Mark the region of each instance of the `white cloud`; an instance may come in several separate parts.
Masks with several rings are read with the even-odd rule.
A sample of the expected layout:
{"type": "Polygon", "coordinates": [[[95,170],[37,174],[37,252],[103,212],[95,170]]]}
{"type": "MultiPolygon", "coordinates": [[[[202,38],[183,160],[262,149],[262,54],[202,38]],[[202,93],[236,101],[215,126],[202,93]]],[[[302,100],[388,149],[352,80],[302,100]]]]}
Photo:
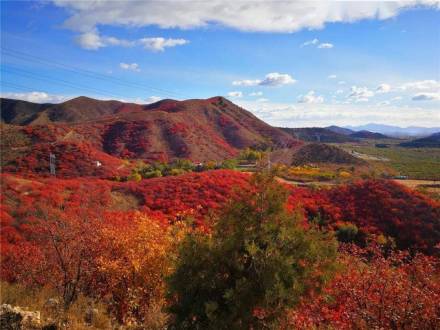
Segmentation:
{"type": "Polygon", "coordinates": [[[262,96],[263,94],[263,92],[259,91],[257,92],[252,92],[248,95],[251,96],[262,96]]]}
{"type": "Polygon", "coordinates": [[[260,98],[255,101],[259,103],[264,103],[269,102],[269,99],[265,98],[260,98]]]}
{"type": "Polygon", "coordinates": [[[236,102],[242,107],[253,112],[256,116],[274,126],[291,127],[323,127],[331,125],[359,125],[371,123],[376,123],[400,126],[405,127],[414,125],[419,126],[432,127],[433,123],[440,122],[440,113],[437,108],[430,108],[414,106],[415,102],[410,106],[398,106],[394,105],[382,106],[374,105],[367,103],[338,104],[324,103],[320,104],[306,103],[298,103],[294,104],[286,103],[271,103],[273,102],[260,103],[253,101],[241,100],[236,102]]]}
{"type": "Polygon", "coordinates": [[[412,99],[414,101],[431,101],[436,100],[434,101],[440,100],[440,92],[435,93],[431,93],[426,92],[422,93],[419,93],[413,96],[412,99]]]}
{"type": "Polygon", "coordinates": [[[318,45],[317,48],[322,49],[330,49],[334,47],[334,45],[330,43],[322,43],[318,45]]]}
{"type": "Polygon", "coordinates": [[[261,82],[261,80],[240,80],[236,81],[233,81],[232,84],[234,86],[256,86],[260,84],[261,82]]]}
{"type": "Polygon", "coordinates": [[[381,84],[376,88],[376,92],[379,93],[387,93],[391,91],[391,86],[388,84],[383,83],[381,84]]]}
{"type": "Polygon", "coordinates": [[[173,39],[171,38],[167,39],[160,37],[156,37],[154,38],[145,38],[139,39],[139,43],[142,44],[145,49],[148,49],[154,51],[164,51],[166,47],[167,48],[183,45],[187,44],[190,42],[184,39],[173,39]]]}
{"type": "Polygon", "coordinates": [[[241,98],[243,95],[244,94],[240,91],[232,91],[228,93],[229,98],[230,97],[237,98],[241,98]]]}
{"type": "Polygon", "coordinates": [[[367,102],[369,98],[374,96],[374,92],[370,90],[366,87],[362,87],[352,86],[351,88],[351,92],[349,95],[349,97],[353,99],[357,102],[367,102]]]}
{"type": "Polygon", "coordinates": [[[296,82],[289,74],[283,74],[275,72],[274,73],[270,73],[265,76],[265,79],[260,82],[259,85],[264,86],[279,86],[288,84],[292,84],[296,82]]]}
{"type": "Polygon", "coordinates": [[[344,85],[347,83],[344,81],[338,81],[338,85],[344,85]]]}
{"type": "Polygon", "coordinates": [[[69,18],[65,22],[65,26],[76,31],[87,32],[99,25],[105,25],[138,27],[154,25],[164,28],[174,28],[187,29],[218,24],[244,31],[279,32],[294,32],[304,29],[321,29],[328,23],[346,22],[351,23],[365,19],[373,19],[382,20],[397,16],[403,10],[421,5],[440,8],[440,3],[432,0],[406,1],[391,1],[345,2],[319,1],[315,2],[279,1],[235,1],[231,0],[189,1],[120,1],[105,0],[97,1],[53,0],[56,5],[68,9],[69,18]]]}
{"type": "Polygon", "coordinates": [[[145,100],[147,104],[149,104],[157,102],[163,99],[162,97],[156,96],[151,96],[149,97],[145,100]]]}
{"type": "Polygon", "coordinates": [[[324,102],[324,98],[321,96],[317,96],[313,90],[311,90],[305,95],[300,95],[298,99],[298,103],[315,103],[315,104],[324,102]]]}
{"type": "Polygon", "coordinates": [[[101,36],[95,28],[91,31],[83,33],[76,37],[76,41],[78,45],[85,49],[92,50],[97,50],[104,47],[114,46],[125,47],[132,47],[140,45],[145,49],[153,51],[163,51],[167,48],[188,44],[190,41],[183,39],[176,39],[159,37],[155,37],[143,38],[135,40],[129,40],[119,39],[115,37],[109,36],[101,36]]]}
{"type": "Polygon", "coordinates": [[[336,79],[337,77],[337,75],[333,74],[330,75],[326,78],[331,79],[336,79]]]}
{"type": "Polygon", "coordinates": [[[263,80],[258,79],[252,80],[247,79],[245,80],[241,80],[233,81],[232,84],[234,86],[272,86],[272,87],[285,85],[290,84],[292,84],[296,82],[296,80],[292,78],[289,74],[285,74],[274,72],[272,73],[268,73],[263,80]]]}
{"type": "Polygon", "coordinates": [[[58,103],[63,102],[71,98],[66,96],[59,95],[49,94],[45,92],[37,91],[24,93],[7,92],[1,93],[1,97],[6,98],[21,100],[37,103],[58,103]]]}
{"type": "Polygon", "coordinates": [[[135,45],[137,41],[131,41],[117,38],[109,36],[101,36],[95,29],[92,31],[86,32],[76,37],[76,41],[82,48],[90,50],[96,50],[100,48],[111,46],[131,47],[135,45]]]}
{"type": "Polygon", "coordinates": [[[106,46],[99,36],[96,32],[87,32],[80,35],[76,38],[76,41],[82,48],[92,50],[96,50],[102,47],[106,46]]]}
{"type": "Polygon", "coordinates": [[[315,39],[308,41],[305,42],[300,46],[303,47],[311,45],[315,45],[319,43],[319,40],[315,38],[315,39]]]}
{"type": "Polygon", "coordinates": [[[440,81],[434,80],[423,80],[421,81],[416,81],[403,84],[399,87],[400,90],[407,91],[429,91],[436,92],[440,91],[440,81]]]}
{"type": "Polygon", "coordinates": [[[393,97],[390,101],[392,102],[402,100],[402,97],[400,96],[395,96],[397,97],[393,97]]]}
{"type": "Polygon", "coordinates": [[[345,92],[341,89],[339,89],[334,93],[338,94],[342,94],[345,92]]]}
{"type": "Polygon", "coordinates": [[[299,47],[314,46],[318,47],[316,48],[325,49],[329,49],[334,47],[334,45],[330,43],[327,42],[323,43],[319,43],[319,40],[316,38],[313,39],[305,42],[299,47]]]}
{"type": "Polygon", "coordinates": [[[135,72],[139,72],[141,71],[138,64],[136,63],[120,63],[120,68],[124,70],[134,71],[135,72]]]}

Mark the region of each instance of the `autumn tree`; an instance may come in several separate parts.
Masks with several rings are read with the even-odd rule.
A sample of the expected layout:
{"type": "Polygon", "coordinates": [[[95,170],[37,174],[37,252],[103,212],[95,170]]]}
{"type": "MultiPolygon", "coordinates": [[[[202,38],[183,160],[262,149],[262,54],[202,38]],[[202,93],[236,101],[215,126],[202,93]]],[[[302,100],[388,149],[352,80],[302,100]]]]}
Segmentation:
{"type": "Polygon", "coordinates": [[[336,254],[336,242],[330,235],[311,228],[304,229],[295,215],[286,211],[285,205],[288,195],[285,189],[278,184],[272,175],[259,173],[251,179],[251,192],[243,191],[240,197],[229,204],[213,225],[212,231],[209,235],[199,232],[192,233],[183,240],[179,252],[175,270],[169,279],[169,296],[172,302],[169,310],[174,316],[172,327],[179,329],[189,328],[194,329],[255,329],[276,323],[286,308],[296,305],[300,297],[312,291],[318,290],[328,278],[332,271],[336,254]]]}
{"type": "Polygon", "coordinates": [[[171,272],[170,258],[171,250],[178,239],[172,236],[174,227],[167,227],[157,221],[139,213],[120,215],[118,220],[114,220],[99,229],[98,234],[102,248],[102,253],[97,260],[97,265],[99,278],[98,289],[113,313],[121,323],[128,324],[149,325],[163,323],[166,318],[161,309],[164,304],[164,277],[171,272]]]}
{"type": "MultiPolygon", "coordinates": [[[[102,225],[102,219],[104,198],[98,189],[85,194],[77,196],[64,200],[43,200],[35,202],[32,213],[27,216],[27,224],[25,229],[39,251],[38,264],[29,264],[28,268],[33,270],[27,276],[33,279],[44,277],[45,281],[39,281],[43,285],[49,285],[57,289],[62,299],[66,311],[81,293],[88,293],[96,269],[94,263],[96,256],[100,254],[100,246],[96,244],[96,230],[102,225]]],[[[27,262],[32,259],[27,258],[27,262]]]]}
{"type": "Polygon", "coordinates": [[[290,321],[284,328],[365,329],[438,329],[440,310],[438,302],[440,298],[440,265],[437,258],[418,254],[412,258],[407,252],[395,251],[384,255],[378,245],[373,244],[363,250],[354,246],[343,250],[339,257],[339,261],[342,266],[341,270],[324,290],[322,295],[318,296],[313,300],[304,300],[297,309],[288,313],[290,321]]]}

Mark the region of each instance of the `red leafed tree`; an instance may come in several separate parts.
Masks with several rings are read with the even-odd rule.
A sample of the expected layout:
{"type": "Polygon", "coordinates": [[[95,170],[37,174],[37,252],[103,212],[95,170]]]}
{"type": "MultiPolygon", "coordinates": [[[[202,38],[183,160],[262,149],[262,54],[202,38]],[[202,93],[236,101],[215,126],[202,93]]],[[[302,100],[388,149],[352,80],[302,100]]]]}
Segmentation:
{"type": "Polygon", "coordinates": [[[440,321],[440,266],[438,258],[420,255],[410,258],[407,252],[395,252],[385,258],[375,245],[365,250],[350,247],[350,253],[344,252],[340,259],[343,268],[339,275],[334,279],[321,296],[316,297],[311,301],[304,301],[299,309],[290,313],[288,323],[290,327],[301,328],[370,329],[437,329],[440,321]]]}
{"type": "Polygon", "coordinates": [[[58,290],[64,304],[64,308],[68,309],[75,300],[80,292],[88,293],[96,274],[95,260],[100,251],[99,244],[96,244],[96,231],[103,224],[100,215],[103,211],[98,199],[91,197],[89,199],[79,197],[75,200],[66,202],[60,205],[54,205],[47,201],[36,202],[34,214],[29,216],[26,231],[30,246],[24,245],[31,252],[35,248],[35,255],[20,253],[21,259],[17,259],[18,264],[15,270],[21,282],[53,286],[58,290]]]}

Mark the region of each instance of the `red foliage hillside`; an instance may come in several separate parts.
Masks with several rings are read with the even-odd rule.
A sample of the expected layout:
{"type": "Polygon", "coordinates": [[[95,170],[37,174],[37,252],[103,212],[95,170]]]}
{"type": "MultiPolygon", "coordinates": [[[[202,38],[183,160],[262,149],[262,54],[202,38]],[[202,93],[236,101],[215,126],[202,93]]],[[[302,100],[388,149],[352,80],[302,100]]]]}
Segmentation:
{"type": "Polygon", "coordinates": [[[350,184],[337,186],[331,189],[315,191],[304,189],[295,189],[290,198],[291,205],[303,205],[309,220],[318,217],[322,223],[337,228],[338,224],[348,222],[355,224],[363,234],[381,234],[394,238],[398,248],[403,249],[413,249],[431,254],[439,251],[434,247],[440,243],[440,203],[392,181],[378,180],[366,180],[350,184]]]}
{"type": "Polygon", "coordinates": [[[91,176],[107,178],[111,178],[118,175],[122,176],[130,174],[129,168],[126,167],[120,159],[111,156],[94,148],[90,145],[85,143],[79,144],[68,142],[59,142],[54,144],[44,143],[37,144],[31,147],[25,155],[17,158],[4,168],[5,172],[18,172],[31,175],[36,174],[46,176],[50,174],[49,154],[55,154],[56,175],[65,178],[71,178],[79,176],[91,176]]]}
{"type": "Polygon", "coordinates": [[[329,203],[338,207],[340,211],[336,220],[340,220],[353,222],[359,227],[370,233],[383,233],[392,237],[396,240],[397,246],[402,249],[413,249],[433,253],[435,245],[440,243],[440,203],[420,194],[392,181],[364,181],[330,190],[327,196],[329,203]]]}
{"type": "MultiPolygon", "coordinates": [[[[23,135],[29,139],[28,145],[44,142],[69,141],[77,143],[88,143],[98,150],[117,157],[167,161],[176,158],[186,158],[196,161],[221,160],[233,157],[243,148],[277,145],[292,146],[300,143],[284,131],[266,124],[247,111],[220,96],[204,100],[189,100],[183,101],[165,100],[149,105],[128,104],[115,101],[102,101],[81,97],[59,104],[53,105],[37,106],[31,103],[3,99],[2,103],[8,104],[2,111],[2,122],[19,126],[9,126],[4,135],[23,135]]],[[[8,146],[9,150],[19,146],[13,141],[8,146]]]]}
{"type": "MultiPolygon", "coordinates": [[[[136,209],[172,220],[177,216],[192,215],[201,223],[206,215],[221,208],[227,200],[231,198],[239,188],[247,188],[249,175],[229,170],[217,170],[200,173],[191,173],[175,177],[168,177],[121,183],[94,179],[86,179],[62,180],[53,178],[36,181],[29,181],[9,175],[3,175],[4,195],[4,211],[14,219],[14,228],[20,228],[20,224],[25,223],[26,213],[35,211],[35,203],[49,199],[59,203],[64,201],[75,202],[83,195],[93,199],[99,197],[106,211],[136,209]]],[[[355,224],[364,235],[372,234],[390,236],[394,238],[398,248],[419,250],[431,254],[436,252],[435,246],[440,243],[440,207],[439,203],[395,183],[388,181],[363,181],[325,190],[313,190],[306,188],[290,188],[289,209],[304,208],[306,217],[310,219],[319,217],[321,224],[335,228],[341,223],[349,222],[355,224]]]]}

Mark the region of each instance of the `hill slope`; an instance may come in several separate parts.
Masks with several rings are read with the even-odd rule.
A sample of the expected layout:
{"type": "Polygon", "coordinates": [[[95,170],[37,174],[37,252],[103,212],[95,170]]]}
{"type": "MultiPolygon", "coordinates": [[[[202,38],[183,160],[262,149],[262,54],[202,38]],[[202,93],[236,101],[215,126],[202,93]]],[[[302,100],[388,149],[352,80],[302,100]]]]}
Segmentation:
{"type": "Polygon", "coordinates": [[[294,137],[307,142],[338,143],[353,142],[357,140],[346,135],[341,133],[337,133],[329,129],[325,128],[315,127],[309,128],[280,128],[294,137]]]}
{"type": "Polygon", "coordinates": [[[440,132],[438,132],[427,137],[413,140],[408,142],[401,143],[398,145],[404,147],[423,148],[440,148],[440,132]]]}
{"type": "MultiPolygon", "coordinates": [[[[2,152],[5,157],[18,152],[24,157],[33,152],[36,144],[47,144],[54,145],[67,142],[78,144],[86,144],[96,150],[93,154],[100,152],[119,158],[144,159],[148,161],[166,161],[177,158],[186,158],[195,161],[220,160],[233,157],[243,148],[250,147],[256,148],[280,145],[291,146],[301,144],[287,133],[260,120],[249,112],[221,97],[215,97],[204,100],[195,99],[183,101],[165,100],[149,105],[142,105],[110,101],[103,101],[80,97],[60,104],[46,104],[42,105],[21,101],[2,99],[2,104],[8,104],[2,110],[2,122],[7,124],[7,142],[2,144],[2,152]]],[[[43,148],[50,151],[54,148],[43,148]]]]}
{"type": "Polygon", "coordinates": [[[337,126],[333,125],[331,126],[325,127],[325,129],[329,130],[336,133],[345,135],[349,135],[356,132],[350,129],[337,126]]]}
{"type": "Polygon", "coordinates": [[[359,164],[363,162],[360,159],[356,158],[340,148],[324,144],[311,143],[304,146],[298,149],[294,154],[292,160],[292,165],[296,166],[301,165],[312,163],[325,163],[348,164],[359,164]]]}
{"type": "Polygon", "coordinates": [[[362,131],[360,131],[349,134],[349,136],[353,138],[368,139],[389,139],[389,137],[380,133],[376,133],[364,130],[362,131]]]}

